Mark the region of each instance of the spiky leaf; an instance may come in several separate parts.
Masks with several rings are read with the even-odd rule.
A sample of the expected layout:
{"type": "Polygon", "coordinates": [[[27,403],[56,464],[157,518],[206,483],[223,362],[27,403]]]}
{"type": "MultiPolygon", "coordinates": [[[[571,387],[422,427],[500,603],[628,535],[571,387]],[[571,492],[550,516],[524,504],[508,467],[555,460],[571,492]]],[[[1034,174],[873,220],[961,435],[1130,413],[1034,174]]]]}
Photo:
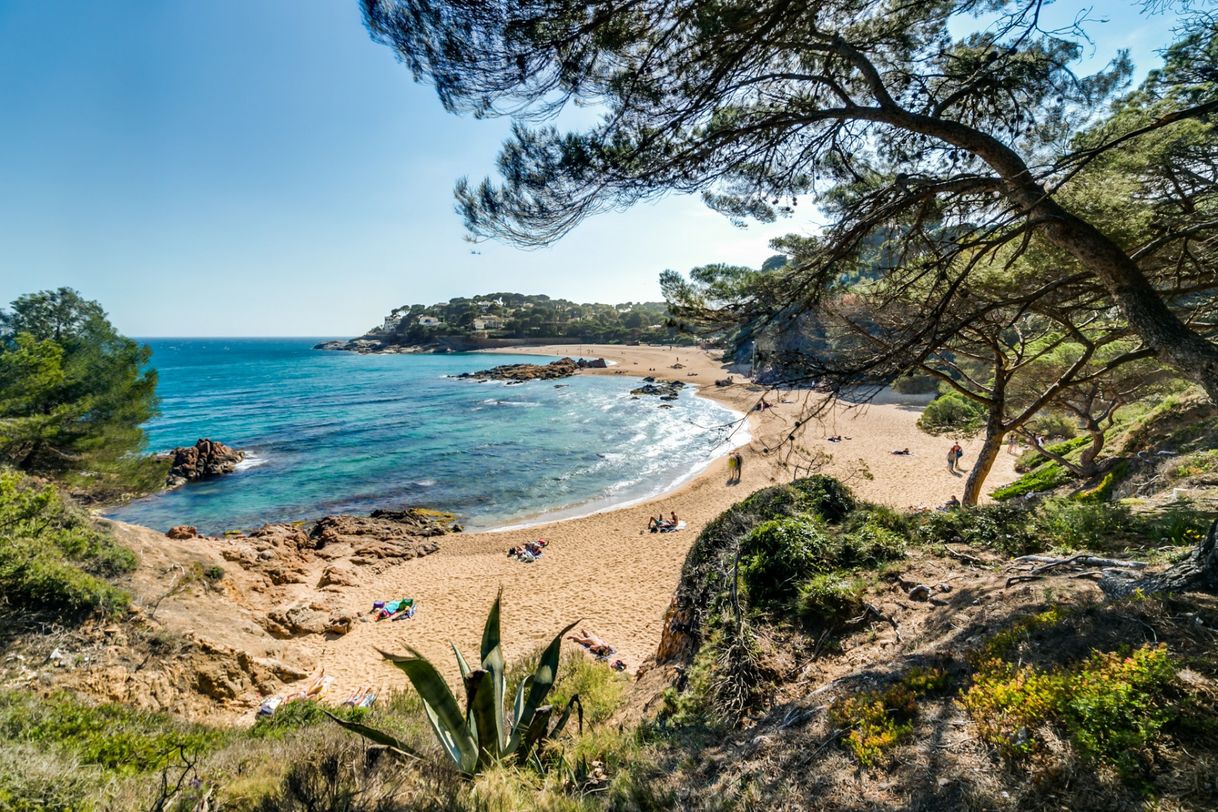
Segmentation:
{"type": "Polygon", "coordinates": [[[556,677],[560,656],[562,638],[581,621],[576,621],[561,630],[544,651],[532,676],[526,698],[512,733],[512,739],[506,748],[508,752],[515,752],[521,745],[520,739],[531,726],[534,716],[552,688],[556,677]]]}
{"type": "Polygon", "coordinates": [[[385,732],[357,722],[346,720],[326,711],[326,715],[343,727],[359,734],[377,744],[383,745],[397,752],[417,758],[422,759],[423,755],[395,737],[385,732]]]}
{"type": "Polygon", "coordinates": [[[507,748],[509,744],[502,718],[506,688],[506,667],[501,645],[501,625],[500,621],[502,590],[500,590],[492,606],[485,624],[481,644],[481,667],[490,674],[491,684],[493,688],[495,707],[500,710],[495,716],[496,751],[501,751],[507,748]]]}
{"type": "Polygon", "coordinates": [[[466,722],[448,685],[431,663],[413,649],[408,649],[411,656],[400,656],[381,651],[382,656],[405,673],[422,699],[425,711],[434,733],[445,751],[462,772],[473,774],[477,763],[478,753],[477,747],[466,726],[466,722]]]}
{"type": "Polygon", "coordinates": [[[468,714],[469,722],[479,749],[478,754],[477,767],[481,768],[498,760],[501,756],[502,750],[499,739],[503,706],[495,703],[494,677],[490,672],[478,669],[471,672],[468,714]]]}

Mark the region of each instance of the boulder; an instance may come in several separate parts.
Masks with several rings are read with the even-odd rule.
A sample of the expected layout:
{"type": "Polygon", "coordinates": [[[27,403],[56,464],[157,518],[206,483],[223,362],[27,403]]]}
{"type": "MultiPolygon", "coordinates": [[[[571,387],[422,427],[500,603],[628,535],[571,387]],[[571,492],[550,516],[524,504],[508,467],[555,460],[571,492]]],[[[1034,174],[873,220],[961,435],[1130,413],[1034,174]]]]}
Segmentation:
{"type": "Polygon", "coordinates": [[[167,537],[174,540],[185,540],[195,538],[199,535],[196,527],[188,525],[179,525],[170,528],[166,533],[167,537]]]}
{"type": "Polygon", "coordinates": [[[677,400],[679,393],[684,387],[684,383],[680,381],[662,381],[658,382],[645,383],[643,386],[631,390],[631,395],[646,395],[657,396],[664,400],[677,400]]]}
{"type": "Polygon", "coordinates": [[[458,378],[484,381],[489,380],[502,380],[512,383],[520,383],[531,380],[547,380],[565,378],[577,374],[581,366],[571,358],[563,358],[548,364],[530,364],[526,363],[503,365],[480,371],[458,374],[458,378]]]}
{"type": "Polygon", "coordinates": [[[604,358],[588,359],[581,358],[576,362],[579,369],[604,369],[608,367],[608,364],[604,358]]]}
{"type": "Polygon", "coordinates": [[[339,587],[356,586],[356,573],[349,567],[336,564],[325,568],[321,574],[317,586],[323,588],[332,586],[339,587]]]}
{"type": "Polygon", "coordinates": [[[208,439],[199,439],[194,446],[174,448],[171,468],[167,478],[167,485],[174,487],[190,482],[217,477],[234,471],[236,467],[244,458],[244,452],[233,449],[219,442],[208,439]]]}
{"type": "Polygon", "coordinates": [[[328,614],[305,604],[278,607],[270,611],[262,624],[271,635],[278,638],[286,638],[325,633],[329,620],[328,614]]]}

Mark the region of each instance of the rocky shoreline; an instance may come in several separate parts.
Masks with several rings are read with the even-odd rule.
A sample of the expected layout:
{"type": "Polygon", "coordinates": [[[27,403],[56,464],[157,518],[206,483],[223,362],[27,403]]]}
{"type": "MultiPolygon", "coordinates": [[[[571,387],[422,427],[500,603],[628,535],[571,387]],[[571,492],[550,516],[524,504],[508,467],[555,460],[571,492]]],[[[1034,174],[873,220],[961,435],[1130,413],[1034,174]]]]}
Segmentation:
{"type": "Polygon", "coordinates": [[[567,357],[545,364],[521,363],[502,365],[480,371],[461,373],[451,377],[478,381],[499,380],[511,383],[522,383],[532,380],[549,380],[560,379],[572,376],[584,369],[604,369],[609,366],[603,357],[589,360],[581,358],[577,360],[567,357]]]}

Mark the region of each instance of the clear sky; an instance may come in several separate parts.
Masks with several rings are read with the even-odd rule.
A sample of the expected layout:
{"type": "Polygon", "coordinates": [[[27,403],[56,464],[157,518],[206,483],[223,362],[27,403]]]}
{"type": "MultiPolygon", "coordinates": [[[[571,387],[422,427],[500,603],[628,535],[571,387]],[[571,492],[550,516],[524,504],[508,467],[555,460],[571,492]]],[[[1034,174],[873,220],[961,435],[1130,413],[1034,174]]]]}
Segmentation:
{"type": "MultiPolygon", "coordinates": [[[[0,0],[0,305],[24,292],[67,285],[103,303],[119,330],[131,335],[355,335],[396,306],[504,289],[586,301],[657,300],[659,271],[719,262],[760,265],[772,236],[816,227],[805,219],[739,229],[692,198],[676,197],[591,219],[554,247],[526,252],[495,243],[468,244],[451,196],[456,177],[487,175],[509,123],[448,116],[428,86],[416,85],[388,49],[371,43],[353,0],[119,0],[63,2],[0,0]]],[[[1118,47],[1129,47],[1141,72],[1155,64],[1154,49],[1169,41],[1170,20],[1142,20],[1117,3],[1098,6],[1112,21],[1096,29],[1096,56],[1106,58],[1118,47]]],[[[1068,18],[1083,4],[1062,0],[1053,17],[1068,18]]]]}

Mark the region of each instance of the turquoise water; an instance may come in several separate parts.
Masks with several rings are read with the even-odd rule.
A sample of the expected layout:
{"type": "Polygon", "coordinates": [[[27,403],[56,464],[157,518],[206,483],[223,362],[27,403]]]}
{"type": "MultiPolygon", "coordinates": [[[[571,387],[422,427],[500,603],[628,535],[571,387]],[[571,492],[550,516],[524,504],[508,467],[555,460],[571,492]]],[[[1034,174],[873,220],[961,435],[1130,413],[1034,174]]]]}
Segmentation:
{"type": "Polygon", "coordinates": [[[310,349],[320,339],[152,339],[153,365],[158,369],[161,414],[147,425],[150,451],[162,451],[209,436],[250,454],[235,474],[136,501],[113,511],[112,517],[164,530],[175,524],[194,524],[207,534],[341,512],[366,513],[378,507],[421,505],[453,511],[471,528],[503,526],[544,515],[586,512],[656,494],[726,450],[724,427],[733,413],[687,390],[666,410],[653,398],[630,399],[629,390],[640,382],[629,376],[577,376],[561,381],[512,385],[456,380],[445,376],[528,359],[504,355],[359,355],[310,349]]]}

